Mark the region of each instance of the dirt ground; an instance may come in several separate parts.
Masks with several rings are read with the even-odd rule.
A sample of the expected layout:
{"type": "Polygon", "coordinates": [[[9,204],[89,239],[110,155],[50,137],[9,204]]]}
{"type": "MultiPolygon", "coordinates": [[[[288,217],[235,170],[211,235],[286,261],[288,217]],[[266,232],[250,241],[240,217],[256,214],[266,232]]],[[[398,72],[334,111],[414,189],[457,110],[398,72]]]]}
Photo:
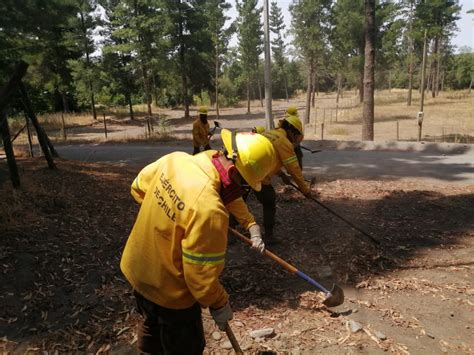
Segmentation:
{"type": "MultiPolygon", "coordinates": [[[[474,186],[427,183],[421,180],[384,181],[345,179],[333,180],[320,176],[314,188],[323,203],[355,223],[380,241],[377,248],[362,235],[289,188],[278,185],[277,236],[281,242],[270,249],[310,276],[330,286],[333,281],[345,289],[345,304],[330,310],[321,305],[321,295],[305,282],[254,252],[237,240],[230,244],[222,281],[229,293],[235,313],[231,326],[245,353],[278,354],[378,354],[383,352],[411,354],[473,354],[474,347],[474,186]],[[250,331],[273,327],[271,336],[251,338],[250,331]]],[[[58,171],[48,170],[44,159],[19,159],[22,189],[12,190],[5,161],[0,161],[0,216],[2,281],[0,285],[0,349],[5,353],[135,353],[137,315],[130,288],[119,270],[120,256],[138,209],[129,194],[129,185],[137,172],[131,169],[101,164],[58,161],[58,171]]],[[[233,353],[225,333],[218,331],[209,315],[203,312],[207,344],[206,353],[233,353]]],[[[252,195],[249,200],[250,208],[261,221],[261,208],[252,195]]]]}

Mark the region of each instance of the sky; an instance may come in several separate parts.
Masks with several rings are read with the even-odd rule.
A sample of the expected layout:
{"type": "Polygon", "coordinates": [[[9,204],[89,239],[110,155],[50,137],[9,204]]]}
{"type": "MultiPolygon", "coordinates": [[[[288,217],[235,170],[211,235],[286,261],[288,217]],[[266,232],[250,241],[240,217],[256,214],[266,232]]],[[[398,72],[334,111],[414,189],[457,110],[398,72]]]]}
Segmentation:
{"type": "MultiPolygon", "coordinates": [[[[456,22],[459,29],[455,36],[452,40],[452,44],[457,46],[458,49],[463,46],[467,46],[474,49],[474,14],[467,14],[466,12],[470,9],[474,9],[474,0],[460,0],[460,4],[462,7],[460,15],[462,17],[456,22]]],[[[278,5],[282,10],[287,31],[290,27],[290,16],[288,8],[293,1],[291,0],[276,0],[278,5]]],[[[235,0],[228,0],[232,4],[232,8],[228,14],[233,20],[238,15],[235,6],[235,0]]],[[[237,43],[237,39],[235,35],[230,44],[231,46],[235,46],[237,43]]],[[[259,6],[263,7],[263,0],[258,0],[259,6]]],[[[291,39],[288,37],[287,41],[291,39]]],[[[270,3],[273,0],[269,0],[270,3]]]]}

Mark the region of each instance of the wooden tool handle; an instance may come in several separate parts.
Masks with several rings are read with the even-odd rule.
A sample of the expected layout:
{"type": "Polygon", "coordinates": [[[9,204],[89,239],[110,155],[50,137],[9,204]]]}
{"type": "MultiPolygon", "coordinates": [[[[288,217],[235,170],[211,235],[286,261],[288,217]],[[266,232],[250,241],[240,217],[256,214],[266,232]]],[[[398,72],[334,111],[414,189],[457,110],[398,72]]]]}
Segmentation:
{"type": "Polygon", "coordinates": [[[241,349],[235,336],[230,327],[229,322],[228,324],[227,322],[225,331],[229,340],[230,341],[235,352],[239,355],[243,355],[243,351],[241,349]]]}

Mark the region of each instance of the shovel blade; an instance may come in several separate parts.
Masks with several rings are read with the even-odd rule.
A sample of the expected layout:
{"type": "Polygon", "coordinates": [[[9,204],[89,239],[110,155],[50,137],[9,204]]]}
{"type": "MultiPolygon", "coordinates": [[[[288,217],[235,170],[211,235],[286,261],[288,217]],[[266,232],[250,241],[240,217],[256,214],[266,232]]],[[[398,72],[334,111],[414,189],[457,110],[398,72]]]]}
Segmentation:
{"type": "Polygon", "coordinates": [[[324,305],[328,307],[335,307],[341,305],[344,301],[344,293],[342,289],[342,288],[335,284],[334,284],[329,294],[325,300],[323,302],[324,305]]]}
{"type": "Polygon", "coordinates": [[[215,127],[219,127],[220,129],[220,123],[218,121],[214,121],[214,125],[215,127]]]}

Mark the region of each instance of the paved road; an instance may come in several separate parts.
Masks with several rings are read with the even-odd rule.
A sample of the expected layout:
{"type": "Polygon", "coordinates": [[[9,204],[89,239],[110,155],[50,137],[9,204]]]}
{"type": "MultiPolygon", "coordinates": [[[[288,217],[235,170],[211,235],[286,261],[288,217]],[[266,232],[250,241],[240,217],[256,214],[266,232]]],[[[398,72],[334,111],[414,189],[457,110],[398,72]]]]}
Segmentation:
{"type": "MultiPolygon", "coordinates": [[[[393,143],[386,145],[372,143],[363,145],[359,142],[349,143],[344,143],[305,141],[305,145],[313,149],[324,149],[320,152],[313,154],[305,151],[304,162],[304,172],[306,176],[317,176],[332,179],[354,178],[363,179],[418,179],[466,185],[474,183],[474,146],[465,145],[399,144],[395,147],[393,143]]],[[[144,144],[110,145],[87,144],[57,146],[56,149],[63,158],[84,161],[109,163],[140,168],[164,155],[173,151],[185,151],[190,152],[190,147],[184,143],[179,145],[150,145],[144,144]]]]}

